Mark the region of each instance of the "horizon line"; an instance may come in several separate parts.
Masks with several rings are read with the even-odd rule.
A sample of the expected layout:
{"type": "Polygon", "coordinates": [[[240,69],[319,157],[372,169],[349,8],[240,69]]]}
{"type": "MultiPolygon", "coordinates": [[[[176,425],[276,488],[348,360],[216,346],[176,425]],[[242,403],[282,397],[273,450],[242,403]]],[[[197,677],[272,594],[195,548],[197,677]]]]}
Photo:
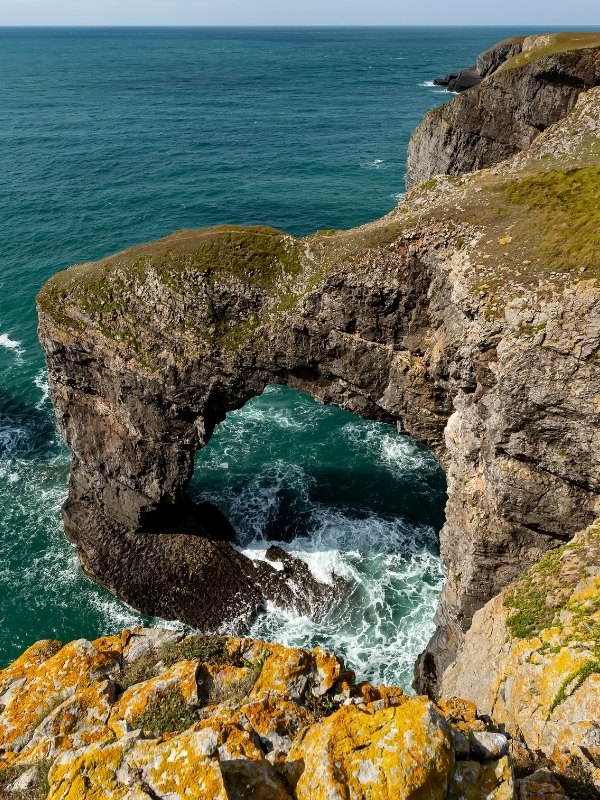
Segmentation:
{"type": "Polygon", "coordinates": [[[48,29],[98,29],[102,28],[151,29],[165,28],[170,29],[323,29],[362,29],[366,28],[377,29],[402,28],[500,28],[512,27],[549,29],[558,28],[562,30],[587,29],[600,30],[600,22],[596,25],[551,24],[544,26],[531,23],[478,23],[460,24],[456,23],[438,24],[422,23],[394,24],[319,24],[315,23],[297,24],[279,24],[275,23],[255,24],[198,24],[194,23],[170,24],[155,23],[147,24],[117,23],[92,23],[88,24],[72,23],[32,24],[0,24],[0,30],[29,28],[41,30],[48,29]]]}

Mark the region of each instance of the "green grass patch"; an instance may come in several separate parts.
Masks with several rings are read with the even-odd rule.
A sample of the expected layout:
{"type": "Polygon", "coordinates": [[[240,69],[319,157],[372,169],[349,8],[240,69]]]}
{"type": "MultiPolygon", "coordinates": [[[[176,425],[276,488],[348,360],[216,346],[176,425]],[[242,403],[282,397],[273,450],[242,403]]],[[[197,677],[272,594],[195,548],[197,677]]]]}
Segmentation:
{"type": "Polygon", "coordinates": [[[547,552],[536,566],[515,584],[514,589],[505,597],[504,606],[512,611],[507,620],[507,625],[513,638],[522,639],[529,639],[554,625],[560,610],[548,604],[548,581],[552,578],[553,588],[560,588],[564,585],[560,578],[561,560],[569,544],[547,552]]]}
{"type": "Polygon", "coordinates": [[[188,660],[197,660],[204,663],[226,664],[240,666],[236,658],[229,655],[226,648],[228,638],[217,636],[198,636],[188,636],[180,642],[168,642],[160,646],[157,652],[158,660],[163,662],[168,668],[179,661],[188,660]]]}
{"type": "Polygon", "coordinates": [[[566,678],[560,688],[553,701],[549,711],[549,715],[571,695],[580,688],[588,677],[595,674],[600,674],[600,662],[595,660],[589,660],[577,670],[566,678]]]}
{"type": "MultiPolygon", "coordinates": [[[[198,311],[199,324],[204,330],[194,330],[194,337],[212,343],[222,338],[230,349],[239,349],[260,323],[257,311],[272,299],[292,303],[296,298],[294,282],[302,271],[299,242],[293,237],[264,226],[221,226],[198,231],[183,231],[151,244],[142,245],[94,263],[78,265],[53,276],[39,294],[37,300],[40,311],[49,315],[59,325],[80,330],[88,327],[88,320],[104,336],[124,345],[139,360],[145,360],[150,367],[154,363],[139,339],[135,318],[145,319],[151,309],[147,308],[147,291],[139,291],[152,275],[168,292],[161,291],[161,297],[168,299],[169,292],[180,298],[192,297],[198,311]],[[242,308],[237,302],[244,294],[240,285],[250,286],[256,297],[242,308]]],[[[187,320],[182,316],[180,323],[183,335],[187,320]]],[[[179,332],[171,327],[169,335],[179,332]]]]}
{"type": "Polygon", "coordinates": [[[148,704],[145,711],[132,723],[142,730],[160,734],[167,733],[181,732],[189,729],[198,719],[198,709],[192,708],[186,701],[179,689],[166,689],[155,696],[148,704]]]}
{"type": "Polygon", "coordinates": [[[0,771],[0,800],[46,800],[49,790],[48,774],[51,766],[51,762],[47,760],[39,761],[35,766],[35,772],[31,786],[26,790],[10,791],[10,786],[22,775],[30,770],[31,766],[16,765],[0,771]]]}
{"type": "Polygon", "coordinates": [[[534,233],[534,242],[537,246],[538,256],[543,258],[554,271],[576,271],[580,278],[600,278],[600,164],[566,172],[556,171],[536,174],[507,184],[501,190],[509,203],[518,206],[534,233]]]}
{"type": "Polygon", "coordinates": [[[562,53],[566,53],[588,48],[600,47],[600,32],[566,32],[568,33],[549,34],[538,37],[540,42],[539,46],[532,48],[513,57],[500,67],[498,72],[521,68],[541,58],[562,53]]]}
{"type": "Polygon", "coordinates": [[[150,679],[179,662],[186,660],[196,660],[202,663],[207,663],[237,666],[245,666],[238,656],[230,655],[227,650],[227,637],[194,635],[187,637],[180,641],[167,642],[142,656],[133,663],[124,665],[121,670],[118,683],[122,691],[136,684],[150,679]]]}

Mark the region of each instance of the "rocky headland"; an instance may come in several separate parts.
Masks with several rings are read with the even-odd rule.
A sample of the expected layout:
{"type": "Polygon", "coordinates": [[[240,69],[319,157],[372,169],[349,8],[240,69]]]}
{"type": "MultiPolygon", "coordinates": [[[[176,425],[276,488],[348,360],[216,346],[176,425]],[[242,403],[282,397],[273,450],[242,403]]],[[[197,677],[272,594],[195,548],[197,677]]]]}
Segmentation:
{"type": "MultiPolygon", "coordinates": [[[[303,567],[278,551],[258,566],[233,549],[231,527],[215,508],[194,505],[186,494],[196,451],[206,444],[220,420],[272,383],[285,384],[371,419],[389,421],[435,450],[447,472],[449,497],[440,548],[449,573],[437,617],[438,631],[418,663],[416,688],[438,702],[407,698],[396,690],[357,687],[332,655],[340,671],[324,690],[313,673],[298,690],[283,682],[279,701],[310,703],[292,734],[275,730],[290,742],[250,757],[244,748],[231,752],[222,725],[239,725],[256,745],[257,721],[236,713],[254,698],[255,684],[242,695],[198,698],[214,657],[192,656],[193,681],[182,678],[196,715],[175,733],[126,717],[138,685],[143,696],[183,661],[154,659],[151,672],[125,688],[116,673],[128,665],[127,649],[131,632],[100,646],[102,667],[82,666],[69,688],[57,689],[63,705],[99,679],[104,688],[100,740],[72,738],[62,751],[43,738],[62,728],[55,700],[35,700],[44,714],[29,718],[19,705],[41,679],[40,697],[51,697],[81,647],[93,662],[98,643],[39,644],[1,674],[4,765],[26,765],[31,741],[52,761],[49,798],[179,798],[190,782],[160,761],[207,773],[203,797],[487,797],[559,797],[599,788],[597,527],[589,527],[600,514],[600,103],[598,42],[570,34],[520,42],[520,53],[485,55],[488,77],[427,118],[411,142],[409,183],[425,178],[388,217],[352,231],[322,231],[300,240],[268,228],[222,228],[183,232],[92,264],[79,265],[53,277],[39,295],[40,332],[58,424],[74,455],[64,522],[87,573],[143,611],[185,621],[204,631],[241,630],[267,599],[326,610],[331,587],[314,584],[305,593],[303,567]],[[272,794],[244,794],[231,783],[226,764],[255,781],[258,768],[272,794]],[[522,136],[519,126],[530,124],[533,86],[545,115],[522,136]],[[481,135],[453,134],[470,119],[481,135]],[[486,732],[486,754],[477,748],[473,731],[486,732]],[[495,123],[489,120],[500,96],[508,98],[495,123]],[[445,130],[446,164],[439,159],[440,130],[445,130]],[[327,697],[315,721],[313,697],[327,697]],[[389,746],[390,761],[383,756],[379,734],[389,746]],[[448,707],[450,693],[466,697],[448,707]]],[[[229,639],[224,650],[243,654],[227,670],[259,670],[271,662],[276,646],[229,639]]],[[[306,677],[318,655],[288,650],[282,659],[305,659],[292,673],[306,677]]]]}
{"type": "Polygon", "coordinates": [[[452,102],[428,113],[411,138],[407,170],[407,185],[411,188],[441,173],[456,175],[492,166],[529,147],[539,134],[564,117],[572,110],[580,93],[600,84],[600,34],[595,33],[567,34],[518,37],[504,41],[480,55],[474,68],[446,77],[449,90],[465,91],[452,102]]]}

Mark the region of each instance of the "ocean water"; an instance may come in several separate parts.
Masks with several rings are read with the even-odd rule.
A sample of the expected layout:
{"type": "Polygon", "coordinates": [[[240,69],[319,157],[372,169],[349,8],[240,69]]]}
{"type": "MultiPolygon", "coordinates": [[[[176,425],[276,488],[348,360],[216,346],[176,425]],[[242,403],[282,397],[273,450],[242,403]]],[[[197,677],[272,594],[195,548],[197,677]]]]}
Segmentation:
{"type": "MultiPolygon", "coordinates": [[[[70,456],[56,433],[36,331],[35,294],[52,272],[179,229],[223,223],[268,223],[295,234],[357,225],[388,212],[403,194],[407,139],[425,111],[449,99],[430,79],[454,67],[472,63],[477,53],[516,29],[427,29],[254,29],[166,30],[102,29],[0,30],[0,521],[0,667],[40,637],[92,637],[133,624],[154,624],[81,575],[74,550],[63,538],[60,511],[66,492],[70,456]]],[[[364,421],[281,387],[273,387],[228,418],[199,457],[192,493],[210,498],[228,513],[239,533],[239,547],[259,558],[268,540],[282,541],[326,581],[333,570],[348,579],[352,588],[323,623],[293,618],[272,608],[254,625],[253,634],[296,645],[321,642],[341,651],[362,677],[409,684],[411,663],[432,631],[432,617],[443,579],[437,544],[445,497],[444,476],[432,456],[389,426],[364,421]]]]}

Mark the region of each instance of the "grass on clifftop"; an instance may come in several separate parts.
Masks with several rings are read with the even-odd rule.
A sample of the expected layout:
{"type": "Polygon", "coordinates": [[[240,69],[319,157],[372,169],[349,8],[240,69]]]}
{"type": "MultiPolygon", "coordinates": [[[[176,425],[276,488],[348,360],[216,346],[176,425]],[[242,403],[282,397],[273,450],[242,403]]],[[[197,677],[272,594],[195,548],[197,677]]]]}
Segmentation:
{"type": "Polygon", "coordinates": [[[161,281],[175,289],[186,290],[186,280],[192,275],[205,279],[228,276],[265,288],[273,286],[281,275],[298,273],[300,269],[299,255],[293,238],[274,229],[262,226],[220,226],[196,231],[182,231],[153,243],[138,246],[96,262],[78,265],[58,273],[52,277],[38,295],[38,303],[43,310],[53,313],[58,304],[74,305],[87,312],[98,310],[122,310],[123,294],[130,283],[142,278],[152,269],[161,281]]]}
{"type": "Polygon", "coordinates": [[[588,48],[600,47],[600,32],[569,32],[563,33],[542,35],[536,37],[539,41],[539,45],[517,55],[510,59],[498,69],[498,73],[512,69],[517,69],[543,57],[553,55],[564,52],[575,51],[588,48]]]}
{"type": "Polygon", "coordinates": [[[183,231],[156,242],[139,246],[97,262],[77,265],[52,277],[38,295],[38,308],[60,325],[80,330],[95,328],[107,338],[121,343],[146,366],[152,366],[152,356],[138,338],[140,328],[156,319],[158,333],[171,338],[181,333],[209,343],[219,342],[228,349],[237,350],[259,324],[261,309],[270,303],[274,309],[287,307],[295,302],[295,282],[302,269],[299,243],[293,237],[264,226],[221,226],[197,231],[183,231]],[[155,311],[165,303],[170,310],[161,322],[155,311]]]}
{"type": "Polygon", "coordinates": [[[600,278],[600,164],[568,172],[554,171],[535,175],[511,182],[500,189],[509,203],[519,208],[521,214],[526,215],[526,224],[532,227],[532,236],[536,242],[539,255],[551,265],[554,271],[564,271],[577,270],[583,277],[600,278]]]}

